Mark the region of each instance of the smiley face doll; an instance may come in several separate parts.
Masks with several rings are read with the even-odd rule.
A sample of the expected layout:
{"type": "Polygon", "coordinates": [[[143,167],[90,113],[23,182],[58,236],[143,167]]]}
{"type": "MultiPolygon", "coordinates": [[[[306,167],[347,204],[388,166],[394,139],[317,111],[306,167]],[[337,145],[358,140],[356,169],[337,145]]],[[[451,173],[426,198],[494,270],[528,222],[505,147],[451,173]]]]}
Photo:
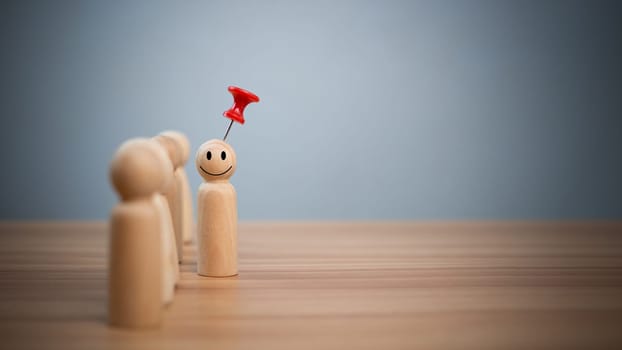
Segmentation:
{"type": "Polygon", "coordinates": [[[199,275],[215,277],[237,276],[237,202],[235,189],[228,180],[236,170],[236,156],[231,146],[223,141],[215,139],[207,142],[200,146],[196,156],[195,164],[198,172],[205,182],[200,185],[198,196],[198,209],[197,244],[198,252],[197,269],[199,275]]]}

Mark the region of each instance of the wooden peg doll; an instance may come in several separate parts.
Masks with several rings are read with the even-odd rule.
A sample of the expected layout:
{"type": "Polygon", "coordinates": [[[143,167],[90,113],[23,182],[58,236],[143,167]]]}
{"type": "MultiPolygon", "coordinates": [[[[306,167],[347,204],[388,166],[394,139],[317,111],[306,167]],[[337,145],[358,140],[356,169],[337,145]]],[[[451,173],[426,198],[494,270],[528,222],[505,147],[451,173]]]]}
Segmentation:
{"type": "Polygon", "coordinates": [[[162,255],[161,259],[162,279],[162,290],[163,304],[167,305],[173,302],[175,287],[179,279],[179,267],[174,230],[171,214],[166,195],[170,188],[174,179],[173,167],[166,151],[161,145],[153,140],[151,140],[157,147],[159,151],[157,156],[162,168],[161,170],[166,179],[162,186],[153,197],[153,201],[157,208],[160,221],[160,234],[162,247],[161,251],[162,255]]]}
{"type": "Polygon", "coordinates": [[[110,221],[109,267],[109,323],[114,326],[133,328],[141,328],[154,327],[160,324],[162,311],[161,252],[160,221],[157,209],[152,200],[153,196],[163,185],[166,179],[158,158],[158,148],[154,143],[146,139],[134,139],[126,142],[116,152],[110,166],[110,178],[113,186],[120,196],[121,201],[112,211],[110,221]]]}
{"type": "Polygon", "coordinates": [[[190,152],[190,144],[188,139],[183,133],[176,131],[165,131],[160,135],[173,139],[177,144],[181,151],[181,164],[175,171],[175,179],[178,191],[177,192],[178,200],[180,204],[181,226],[183,242],[188,243],[192,241],[194,228],[193,218],[192,197],[187,174],[184,167],[189,158],[190,152]]]}
{"type": "MultiPolygon", "coordinates": [[[[176,181],[172,181],[166,192],[166,197],[170,208],[173,225],[175,233],[175,239],[178,258],[178,262],[181,263],[183,259],[182,215],[181,210],[181,205],[178,194],[179,188],[176,181]]],[[[162,135],[156,135],[153,139],[166,149],[169,158],[173,166],[174,172],[182,165],[182,152],[181,148],[175,140],[169,137],[162,135]]]]}
{"type": "Polygon", "coordinates": [[[198,274],[206,276],[221,277],[237,275],[237,203],[235,190],[229,181],[236,168],[236,155],[230,145],[223,141],[214,139],[202,144],[197,152],[195,161],[197,170],[205,181],[199,188],[197,218],[198,216],[197,237],[198,261],[197,259],[198,274]]]}

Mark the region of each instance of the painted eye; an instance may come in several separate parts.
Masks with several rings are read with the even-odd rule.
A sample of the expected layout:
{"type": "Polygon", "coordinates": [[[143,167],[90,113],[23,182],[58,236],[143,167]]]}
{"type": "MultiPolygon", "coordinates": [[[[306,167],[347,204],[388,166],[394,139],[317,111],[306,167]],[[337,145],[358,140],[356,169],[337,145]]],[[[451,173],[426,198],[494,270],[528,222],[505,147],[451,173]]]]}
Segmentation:
{"type": "Polygon", "coordinates": [[[221,153],[221,159],[224,160],[226,159],[226,153],[227,152],[223,151],[221,153]]]}
{"type": "Polygon", "coordinates": [[[211,151],[208,151],[206,156],[208,160],[211,160],[212,156],[212,155],[211,151]]]}

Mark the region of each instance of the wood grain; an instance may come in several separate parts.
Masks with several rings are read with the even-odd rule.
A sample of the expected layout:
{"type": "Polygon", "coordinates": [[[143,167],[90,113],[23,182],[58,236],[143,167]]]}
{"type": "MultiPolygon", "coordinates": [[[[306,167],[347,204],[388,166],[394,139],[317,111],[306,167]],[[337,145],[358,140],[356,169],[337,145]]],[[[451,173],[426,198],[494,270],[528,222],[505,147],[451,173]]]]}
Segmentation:
{"type": "Polygon", "coordinates": [[[213,278],[197,276],[195,247],[186,244],[181,278],[174,303],[165,311],[161,330],[133,332],[109,328],[106,323],[106,253],[108,237],[105,223],[0,223],[0,342],[2,348],[107,349],[127,348],[304,349],[527,349],[622,348],[622,222],[449,222],[415,223],[410,222],[348,223],[241,223],[239,227],[239,277],[213,278]]]}

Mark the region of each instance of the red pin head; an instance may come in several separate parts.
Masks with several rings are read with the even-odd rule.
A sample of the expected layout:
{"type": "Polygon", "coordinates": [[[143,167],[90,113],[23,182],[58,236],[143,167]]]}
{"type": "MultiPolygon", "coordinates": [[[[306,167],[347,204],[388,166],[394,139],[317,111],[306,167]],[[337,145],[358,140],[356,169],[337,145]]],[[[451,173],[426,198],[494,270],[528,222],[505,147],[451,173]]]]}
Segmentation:
{"type": "Polygon", "coordinates": [[[244,124],[244,110],[249,103],[259,102],[259,97],[251,92],[235,86],[229,86],[228,91],[233,95],[234,103],[232,107],[228,110],[223,113],[223,117],[224,116],[228,118],[241,124],[244,124]]]}

